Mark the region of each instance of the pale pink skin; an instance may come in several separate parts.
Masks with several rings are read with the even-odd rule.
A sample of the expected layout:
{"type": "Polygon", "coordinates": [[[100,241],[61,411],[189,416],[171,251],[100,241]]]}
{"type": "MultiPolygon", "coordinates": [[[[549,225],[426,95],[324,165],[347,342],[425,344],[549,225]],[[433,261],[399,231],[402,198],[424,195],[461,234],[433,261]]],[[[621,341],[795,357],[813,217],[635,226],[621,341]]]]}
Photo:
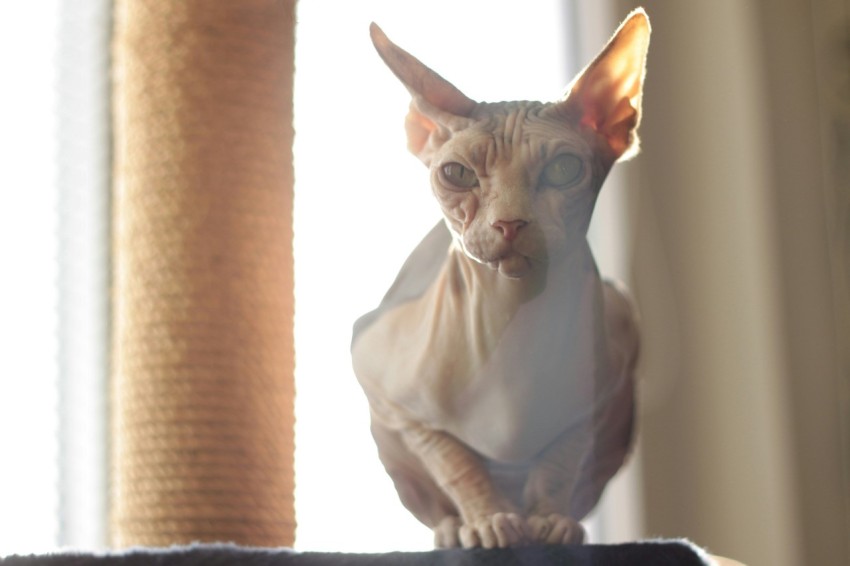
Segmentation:
{"type": "MultiPolygon", "coordinates": [[[[649,22],[643,11],[636,11],[623,23],[609,44],[573,83],[564,101],[546,104],[536,102],[476,103],[387,39],[374,24],[371,35],[380,54],[414,96],[407,124],[409,147],[429,167],[432,187],[452,236],[443,259],[427,288],[414,298],[381,308],[356,332],[352,350],[354,369],[371,405],[373,434],[382,460],[407,508],[434,531],[437,547],[501,547],[532,543],[581,543],[585,534],[578,521],[594,506],[608,480],[622,464],[631,446],[634,396],[633,375],[639,345],[633,308],[624,291],[601,281],[586,241],[586,231],[601,183],[616,160],[635,151],[649,22]],[[564,177],[553,174],[555,162],[566,164],[564,177]]],[[[413,263],[404,267],[410,275],[426,268],[413,263]]]]}

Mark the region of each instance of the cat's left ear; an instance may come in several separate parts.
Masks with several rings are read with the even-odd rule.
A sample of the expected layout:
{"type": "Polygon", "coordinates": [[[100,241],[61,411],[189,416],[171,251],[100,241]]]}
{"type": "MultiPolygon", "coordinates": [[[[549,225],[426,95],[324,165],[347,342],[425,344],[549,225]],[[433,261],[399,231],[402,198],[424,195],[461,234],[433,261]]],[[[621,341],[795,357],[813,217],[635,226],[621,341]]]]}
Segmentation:
{"type": "Polygon", "coordinates": [[[387,65],[406,87],[413,97],[405,123],[408,140],[408,149],[428,165],[434,151],[450,137],[451,130],[463,127],[476,106],[476,102],[469,98],[448,81],[392,42],[376,24],[372,23],[370,27],[370,34],[376,50],[387,65]]]}
{"type": "Polygon", "coordinates": [[[567,97],[557,106],[570,116],[577,117],[581,125],[591,128],[606,140],[614,160],[631,158],[638,150],[637,128],[640,120],[642,95],[645,72],[645,65],[651,29],[648,17],[642,8],[638,8],[630,14],[595,60],[577,76],[568,88],[567,97]]]}

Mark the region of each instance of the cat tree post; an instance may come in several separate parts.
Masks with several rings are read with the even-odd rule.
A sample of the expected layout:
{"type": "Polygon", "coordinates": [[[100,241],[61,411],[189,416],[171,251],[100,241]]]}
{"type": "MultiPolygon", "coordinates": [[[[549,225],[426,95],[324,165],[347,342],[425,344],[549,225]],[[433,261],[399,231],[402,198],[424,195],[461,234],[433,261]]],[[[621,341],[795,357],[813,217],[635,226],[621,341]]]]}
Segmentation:
{"type": "Polygon", "coordinates": [[[236,2],[121,0],[115,6],[114,55],[115,177],[114,210],[113,421],[111,527],[114,546],[161,546],[199,541],[232,541],[242,545],[291,546],[294,539],[293,478],[293,404],[292,141],[292,100],[294,0],[243,0],[236,2]]]}

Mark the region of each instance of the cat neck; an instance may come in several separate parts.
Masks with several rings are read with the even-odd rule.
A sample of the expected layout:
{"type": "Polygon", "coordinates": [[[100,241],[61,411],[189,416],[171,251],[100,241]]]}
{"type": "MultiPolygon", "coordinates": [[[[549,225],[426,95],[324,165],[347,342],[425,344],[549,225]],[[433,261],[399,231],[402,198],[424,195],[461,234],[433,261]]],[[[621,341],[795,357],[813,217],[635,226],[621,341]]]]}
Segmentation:
{"type": "Polygon", "coordinates": [[[469,297],[473,304],[481,306],[497,315],[513,313],[521,305],[543,295],[557,293],[559,300],[578,301],[582,299],[580,290],[588,277],[598,277],[598,272],[588,244],[585,240],[555,261],[535,266],[528,274],[520,278],[509,278],[490,267],[480,263],[467,256],[457,244],[452,246],[447,259],[449,272],[453,288],[469,297]]]}

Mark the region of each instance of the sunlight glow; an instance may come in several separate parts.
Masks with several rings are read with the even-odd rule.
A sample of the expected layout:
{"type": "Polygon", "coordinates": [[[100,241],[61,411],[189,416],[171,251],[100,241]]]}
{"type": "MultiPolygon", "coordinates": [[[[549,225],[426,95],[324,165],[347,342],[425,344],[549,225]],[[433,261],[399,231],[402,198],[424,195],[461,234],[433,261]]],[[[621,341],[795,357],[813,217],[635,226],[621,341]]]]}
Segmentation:
{"type": "Polygon", "coordinates": [[[450,0],[403,2],[370,0],[361,2],[299,2],[296,61],[295,123],[295,215],[297,394],[296,463],[296,508],[298,523],[296,546],[299,550],[356,551],[420,550],[432,548],[432,534],[403,508],[379,461],[369,430],[368,406],[351,369],[348,351],[353,320],[377,306],[408,254],[440,217],[422,164],[407,152],[403,124],[410,96],[375,53],[369,39],[369,21],[376,21],[388,36],[476,100],[534,99],[553,100],[560,96],[569,76],[561,3],[554,0],[535,3],[535,12],[511,2],[455,2],[450,0]]]}
{"type": "Polygon", "coordinates": [[[55,545],[56,527],[57,390],[56,351],[56,221],[53,160],[55,131],[53,58],[56,45],[56,9],[52,2],[5,3],[0,20],[0,65],[7,79],[0,95],[0,189],[4,201],[0,209],[0,254],[4,266],[0,284],[0,512],[0,554],[45,550],[55,545]]]}

